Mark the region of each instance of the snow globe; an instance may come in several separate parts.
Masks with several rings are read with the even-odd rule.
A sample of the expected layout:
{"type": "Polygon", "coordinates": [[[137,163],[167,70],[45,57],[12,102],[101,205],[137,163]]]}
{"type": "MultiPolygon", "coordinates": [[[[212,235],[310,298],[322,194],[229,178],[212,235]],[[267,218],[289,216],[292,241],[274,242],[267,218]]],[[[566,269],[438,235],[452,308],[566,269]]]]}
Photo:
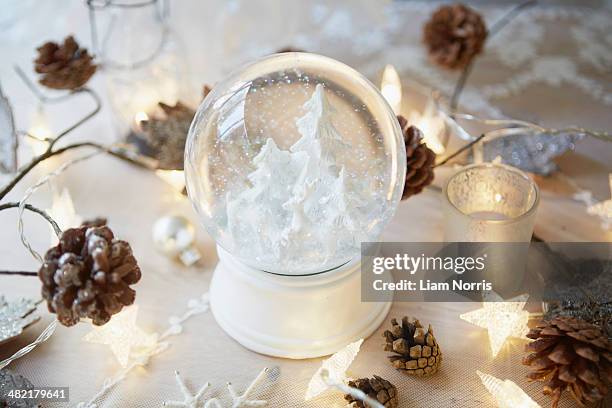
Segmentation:
{"type": "Polygon", "coordinates": [[[291,358],[310,358],[333,353],[350,342],[370,335],[386,316],[391,304],[361,302],[360,275],[360,254],[362,245],[375,242],[394,213],[401,197],[405,174],[405,150],[400,129],[394,113],[376,87],[355,70],[333,59],[309,53],[283,53],[270,56],[239,69],[217,85],[201,104],[190,128],[185,155],[185,168],[188,194],[206,229],[217,244],[219,259],[211,284],[211,307],[216,320],[225,331],[246,347],[263,354],[291,358]]]}

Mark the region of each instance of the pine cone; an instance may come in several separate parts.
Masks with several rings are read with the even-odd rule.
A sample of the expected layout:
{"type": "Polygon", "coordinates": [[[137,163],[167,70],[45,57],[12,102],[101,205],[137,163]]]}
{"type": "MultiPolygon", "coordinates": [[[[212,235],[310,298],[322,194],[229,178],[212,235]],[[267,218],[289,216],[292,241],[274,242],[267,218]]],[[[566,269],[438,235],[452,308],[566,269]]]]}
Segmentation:
{"type": "Polygon", "coordinates": [[[557,408],[563,391],[568,390],[576,401],[582,406],[590,402],[596,402],[602,400],[607,393],[609,384],[612,380],[612,347],[606,335],[596,326],[581,320],[570,317],[562,316],[542,323],[528,333],[527,337],[536,340],[526,345],[525,350],[531,353],[523,359],[523,364],[530,366],[534,370],[526,377],[531,381],[547,381],[543,393],[552,397],[552,407],[557,408]]]}
{"type": "Polygon", "coordinates": [[[133,304],[135,297],[135,291],[129,287],[140,280],[141,272],[134,257],[130,246],[127,242],[114,239],[112,231],[107,226],[97,227],[83,227],[67,229],[61,235],[59,244],[47,251],[43,264],[38,273],[43,284],[42,295],[47,302],[49,311],[57,314],[58,321],[66,326],[72,326],[82,318],[91,318],[94,325],[102,325],[109,321],[112,315],[118,313],[125,306],[133,304]]]}
{"type": "Polygon", "coordinates": [[[298,52],[305,52],[304,50],[291,46],[287,46],[277,50],[276,53],[281,53],[298,52]]]}
{"type": "Polygon", "coordinates": [[[419,321],[420,320],[403,317],[401,327],[395,318],[391,320],[392,327],[391,330],[386,330],[383,334],[386,340],[385,351],[391,351],[397,354],[387,357],[398,370],[412,375],[423,376],[434,374],[440,369],[442,358],[442,354],[433,333],[431,324],[426,332],[419,321]]]}
{"type": "Polygon", "coordinates": [[[398,120],[403,133],[406,150],[407,160],[407,170],[404,188],[402,196],[402,201],[413,195],[420,193],[423,189],[433,181],[434,177],[433,167],[435,164],[436,154],[422,142],[423,134],[416,126],[408,126],[407,120],[402,116],[398,116],[398,120]]]}
{"type": "Polygon", "coordinates": [[[84,227],[99,227],[106,226],[108,222],[106,217],[96,217],[92,219],[88,219],[82,222],[81,226],[84,227]]]}
{"type": "Polygon", "coordinates": [[[168,105],[160,102],[159,106],[166,116],[162,118],[153,118],[140,122],[140,126],[143,130],[147,145],[151,152],[151,156],[155,158],[159,161],[159,168],[170,170],[182,170],[184,167],[184,153],[186,141],[191,123],[195,115],[195,111],[180,102],[173,106],[168,105]]]}
{"type": "Polygon", "coordinates": [[[85,48],[80,48],[79,45],[72,36],[68,36],[61,45],[54,42],[47,42],[37,49],[38,53],[38,57],[35,61],[35,71],[43,76],[39,81],[44,86],[54,89],[68,89],[72,90],[82,87],[91,77],[96,72],[97,66],[93,63],[93,59],[85,48]]]}
{"type": "MultiPolygon", "coordinates": [[[[373,399],[381,403],[384,407],[393,408],[399,407],[398,396],[396,387],[388,381],[374,374],[374,377],[370,379],[366,378],[349,381],[349,386],[360,390],[373,399]]],[[[371,406],[356,399],[352,395],[348,394],[344,396],[352,408],[368,408],[371,406]]]]}
{"type": "Polygon", "coordinates": [[[459,3],[452,5],[442,6],[435,11],[424,27],[424,40],[430,56],[438,65],[452,69],[460,69],[464,67],[478,54],[482,51],[487,37],[487,30],[483,19],[480,14],[465,5],[459,3]]]}

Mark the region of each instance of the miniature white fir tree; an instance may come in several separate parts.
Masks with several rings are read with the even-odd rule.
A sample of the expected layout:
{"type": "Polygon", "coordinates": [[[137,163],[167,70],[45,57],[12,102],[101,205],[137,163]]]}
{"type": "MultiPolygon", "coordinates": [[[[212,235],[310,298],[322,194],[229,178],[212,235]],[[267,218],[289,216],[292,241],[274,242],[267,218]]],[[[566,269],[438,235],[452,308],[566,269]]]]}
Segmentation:
{"type": "Polygon", "coordinates": [[[253,248],[253,255],[266,253],[267,261],[290,269],[297,251],[310,254],[322,264],[335,257],[338,250],[353,248],[359,244],[363,227],[357,220],[361,219],[358,213],[367,200],[360,197],[365,191],[353,192],[346,169],[340,164],[342,155],[350,152],[351,145],[346,143],[332,123],[334,109],[328,101],[323,85],[319,84],[308,101],[304,104],[305,114],[296,121],[301,138],[286,151],[280,150],[274,141],[269,137],[253,161],[255,170],[246,176],[251,186],[235,195],[229,193],[226,197],[228,226],[236,246],[253,248]]]}
{"type": "Polygon", "coordinates": [[[325,94],[325,89],[322,84],[318,84],[312,96],[304,105],[306,111],[305,115],[298,119],[296,123],[298,130],[302,137],[290,147],[291,152],[298,152],[303,151],[308,153],[312,160],[312,164],[316,163],[329,166],[336,165],[338,156],[348,150],[352,146],[344,141],[342,137],[333,124],[331,119],[336,111],[330,103],[325,94]]]}

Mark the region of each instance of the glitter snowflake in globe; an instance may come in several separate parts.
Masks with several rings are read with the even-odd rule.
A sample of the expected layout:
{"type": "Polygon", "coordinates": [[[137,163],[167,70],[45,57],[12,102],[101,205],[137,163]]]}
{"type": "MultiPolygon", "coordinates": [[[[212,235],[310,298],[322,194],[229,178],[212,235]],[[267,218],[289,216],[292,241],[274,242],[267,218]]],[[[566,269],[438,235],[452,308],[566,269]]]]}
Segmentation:
{"type": "Polygon", "coordinates": [[[189,194],[205,225],[220,246],[247,264],[261,270],[284,274],[305,274],[321,272],[337,267],[359,256],[361,243],[376,240],[395,211],[404,183],[405,156],[401,133],[394,114],[375,87],[354,70],[331,59],[311,54],[287,53],[265,58],[235,73],[213,90],[200,107],[191,128],[187,144],[185,167],[189,194]]]}

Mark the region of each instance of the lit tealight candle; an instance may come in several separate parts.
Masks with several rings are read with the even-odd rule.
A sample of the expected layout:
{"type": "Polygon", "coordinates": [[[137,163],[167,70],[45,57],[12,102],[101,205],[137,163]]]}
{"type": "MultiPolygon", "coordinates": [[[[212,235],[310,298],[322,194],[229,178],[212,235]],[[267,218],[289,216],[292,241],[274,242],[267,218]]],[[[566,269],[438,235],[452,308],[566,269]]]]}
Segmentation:
{"type": "Polygon", "coordinates": [[[450,242],[529,242],[533,232],[536,211],[539,200],[538,188],[531,178],[520,170],[507,165],[492,163],[484,163],[465,167],[450,178],[444,190],[445,232],[445,241],[450,242]]]}

